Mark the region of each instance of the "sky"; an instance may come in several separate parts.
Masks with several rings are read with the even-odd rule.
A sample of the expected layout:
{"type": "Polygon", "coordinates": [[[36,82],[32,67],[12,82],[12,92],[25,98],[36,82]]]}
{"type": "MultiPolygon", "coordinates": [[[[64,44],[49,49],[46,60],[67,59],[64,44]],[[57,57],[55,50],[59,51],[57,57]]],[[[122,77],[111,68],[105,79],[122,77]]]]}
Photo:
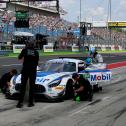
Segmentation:
{"type": "MultiPolygon", "coordinates": [[[[59,0],[60,2],[60,6],[68,13],[62,17],[69,21],[74,22],[85,21],[106,21],[110,20],[110,9],[108,9],[110,4],[108,4],[110,0],[63,0],[59,0]],[[81,12],[80,9],[80,1],[81,1],[81,12]],[[81,13],[81,20],[80,17],[80,11],[81,13]]],[[[126,0],[111,0],[111,21],[126,21],[126,0]]]]}

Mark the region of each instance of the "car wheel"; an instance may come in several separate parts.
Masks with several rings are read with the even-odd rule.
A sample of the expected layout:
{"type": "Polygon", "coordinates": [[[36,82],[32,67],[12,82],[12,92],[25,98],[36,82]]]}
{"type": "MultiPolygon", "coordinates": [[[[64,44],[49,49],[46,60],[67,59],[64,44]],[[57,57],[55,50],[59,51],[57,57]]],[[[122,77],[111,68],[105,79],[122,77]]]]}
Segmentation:
{"type": "Polygon", "coordinates": [[[64,97],[64,100],[72,99],[74,96],[73,84],[73,80],[71,79],[70,78],[67,82],[65,90],[65,93],[63,97],[64,97]]]}
{"type": "Polygon", "coordinates": [[[103,90],[101,86],[100,85],[99,89],[101,92],[103,90]]]}

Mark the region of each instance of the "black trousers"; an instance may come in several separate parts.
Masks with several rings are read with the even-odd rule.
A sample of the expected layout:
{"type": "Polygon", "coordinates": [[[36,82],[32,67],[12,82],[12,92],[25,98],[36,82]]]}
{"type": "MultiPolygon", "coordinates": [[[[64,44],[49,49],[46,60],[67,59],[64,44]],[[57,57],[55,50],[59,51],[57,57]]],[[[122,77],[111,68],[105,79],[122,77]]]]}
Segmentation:
{"type": "Polygon", "coordinates": [[[25,93],[26,87],[26,85],[29,78],[29,103],[33,103],[34,97],[34,88],[36,76],[36,70],[29,70],[25,69],[27,70],[23,69],[22,70],[21,75],[22,73],[21,80],[21,86],[20,93],[19,102],[22,103],[23,103],[25,93]]]}

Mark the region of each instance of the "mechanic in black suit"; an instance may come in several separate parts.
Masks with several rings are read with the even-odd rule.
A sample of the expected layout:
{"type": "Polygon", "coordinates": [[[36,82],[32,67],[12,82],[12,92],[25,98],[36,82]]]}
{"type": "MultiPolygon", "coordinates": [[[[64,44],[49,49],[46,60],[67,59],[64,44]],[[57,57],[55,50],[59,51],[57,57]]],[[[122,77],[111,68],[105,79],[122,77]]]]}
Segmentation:
{"type": "Polygon", "coordinates": [[[79,75],[78,73],[74,73],[72,76],[72,77],[74,81],[74,86],[73,84],[75,95],[74,99],[75,101],[77,97],[79,97],[81,101],[86,101],[84,100],[92,101],[93,96],[93,92],[92,87],[89,81],[82,76],[84,75],[79,75]]]}
{"type": "Polygon", "coordinates": [[[2,76],[0,79],[0,88],[3,94],[7,94],[8,93],[8,89],[10,85],[10,81],[13,76],[17,74],[17,70],[15,69],[11,69],[11,70],[3,75],[2,76]]]}
{"type": "Polygon", "coordinates": [[[27,81],[29,78],[29,88],[30,86],[29,93],[29,102],[28,107],[30,107],[34,106],[34,88],[36,76],[37,67],[39,59],[39,55],[37,51],[34,48],[34,43],[30,42],[26,44],[26,48],[24,48],[21,52],[18,57],[19,60],[23,60],[23,67],[21,71],[21,84],[20,95],[18,103],[16,107],[19,108],[23,107],[23,103],[26,87],[27,81]]]}

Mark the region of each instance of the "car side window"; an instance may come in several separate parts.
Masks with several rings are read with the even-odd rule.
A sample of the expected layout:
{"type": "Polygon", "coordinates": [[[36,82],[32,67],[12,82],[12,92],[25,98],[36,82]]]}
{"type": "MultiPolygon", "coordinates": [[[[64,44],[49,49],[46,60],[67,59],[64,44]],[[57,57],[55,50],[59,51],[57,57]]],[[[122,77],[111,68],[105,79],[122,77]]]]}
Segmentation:
{"type": "Polygon", "coordinates": [[[78,66],[78,72],[83,71],[85,69],[85,65],[83,61],[82,63],[79,63],[78,66]]]}
{"type": "Polygon", "coordinates": [[[76,70],[76,64],[71,62],[67,63],[65,63],[64,66],[63,71],[66,72],[75,72],[76,70]]]}

